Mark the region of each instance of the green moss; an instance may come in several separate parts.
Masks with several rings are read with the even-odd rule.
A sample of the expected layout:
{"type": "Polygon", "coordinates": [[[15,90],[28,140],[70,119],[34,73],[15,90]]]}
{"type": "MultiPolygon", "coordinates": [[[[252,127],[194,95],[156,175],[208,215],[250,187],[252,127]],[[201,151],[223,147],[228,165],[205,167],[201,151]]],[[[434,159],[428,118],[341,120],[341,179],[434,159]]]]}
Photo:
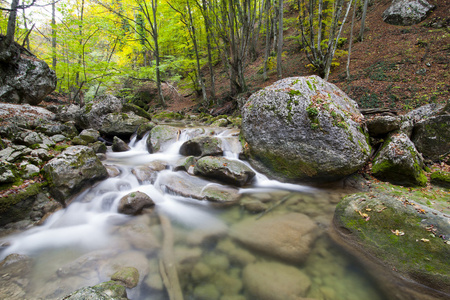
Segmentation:
{"type": "Polygon", "coordinates": [[[88,113],[92,110],[93,104],[92,102],[89,102],[85,104],[85,113],[88,113]]]}
{"type": "Polygon", "coordinates": [[[288,94],[292,96],[301,96],[302,94],[300,91],[296,90],[289,90],[288,94]]]}
{"type": "Polygon", "coordinates": [[[439,185],[445,187],[450,188],[450,174],[449,172],[439,171],[435,171],[437,172],[433,172],[430,176],[430,179],[433,184],[439,185]]]}
{"type": "Polygon", "coordinates": [[[319,112],[317,108],[311,105],[307,107],[306,110],[307,113],[309,118],[314,118],[318,116],[319,112]]]}
{"type": "Polygon", "coordinates": [[[59,145],[57,144],[52,148],[56,151],[61,152],[67,148],[70,146],[66,144],[61,144],[59,145]]]}
{"type": "Polygon", "coordinates": [[[269,152],[265,152],[257,155],[257,159],[270,169],[277,173],[282,175],[287,178],[291,179],[295,179],[306,178],[311,177],[317,174],[317,167],[315,163],[310,161],[307,162],[297,158],[286,158],[282,156],[275,153],[269,152]]]}

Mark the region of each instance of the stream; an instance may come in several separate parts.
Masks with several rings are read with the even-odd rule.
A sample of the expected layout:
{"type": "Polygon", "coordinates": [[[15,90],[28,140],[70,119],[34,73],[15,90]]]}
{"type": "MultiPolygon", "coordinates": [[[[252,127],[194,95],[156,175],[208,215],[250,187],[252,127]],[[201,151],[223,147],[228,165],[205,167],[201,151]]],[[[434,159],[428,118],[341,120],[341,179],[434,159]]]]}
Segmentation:
{"type": "Polygon", "coordinates": [[[259,172],[250,184],[239,188],[239,202],[227,204],[199,200],[177,194],[167,188],[167,181],[189,181],[201,188],[224,183],[191,175],[184,171],[174,171],[173,166],[183,157],[178,153],[181,145],[200,131],[221,138],[225,158],[239,161],[240,144],[237,136],[238,130],[221,128],[183,128],[178,140],[159,153],[149,154],[146,145],[147,136],[138,141],[133,137],[130,143],[131,150],[124,152],[107,152],[107,159],[103,164],[118,171],[118,176],[108,178],[74,198],[68,207],[53,214],[43,224],[18,234],[5,237],[0,241],[9,245],[0,252],[0,260],[13,253],[27,255],[31,261],[23,268],[1,275],[0,299],[59,299],[79,288],[110,280],[111,275],[120,267],[135,266],[140,275],[138,287],[126,290],[129,298],[135,300],[162,300],[169,299],[160,274],[159,265],[164,237],[159,216],[168,217],[174,238],[173,249],[180,284],[184,299],[223,300],[265,299],[269,300],[308,299],[380,300],[386,298],[360,264],[331,241],[327,233],[337,203],[346,191],[321,189],[271,180],[259,172]],[[138,191],[146,193],[155,203],[155,207],[138,216],[128,216],[116,212],[122,196],[138,191]],[[156,162],[168,166],[156,174],[152,180],[140,182],[134,174],[133,169],[156,162]],[[290,257],[289,250],[278,246],[285,240],[295,241],[298,237],[303,257],[290,257]],[[308,239],[296,236],[293,229],[309,226],[308,239]],[[279,220],[290,220],[282,227],[279,220]],[[264,213],[253,206],[266,208],[264,213]]]}

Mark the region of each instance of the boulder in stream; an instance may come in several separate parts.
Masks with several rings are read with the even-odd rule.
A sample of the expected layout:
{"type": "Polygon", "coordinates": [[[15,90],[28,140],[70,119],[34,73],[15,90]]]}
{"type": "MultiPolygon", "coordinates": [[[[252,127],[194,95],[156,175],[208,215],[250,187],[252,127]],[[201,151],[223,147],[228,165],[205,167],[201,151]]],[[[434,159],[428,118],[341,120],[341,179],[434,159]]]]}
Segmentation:
{"type": "Polygon", "coordinates": [[[57,157],[49,161],[43,168],[44,176],[48,181],[51,193],[53,197],[64,205],[65,205],[65,200],[89,185],[99,180],[105,179],[108,175],[107,171],[92,149],[86,146],[71,146],[64,151],[57,157]]]}
{"type": "Polygon", "coordinates": [[[121,198],[119,203],[118,212],[123,214],[134,215],[141,213],[144,208],[150,208],[155,205],[153,201],[147,194],[137,191],[138,192],[133,192],[121,198]]]}
{"type": "Polygon", "coordinates": [[[62,300],[84,300],[88,299],[105,300],[128,300],[126,288],[122,285],[116,281],[107,281],[94,286],[82,288],[62,298],[62,300]]]}
{"type": "Polygon", "coordinates": [[[122,152],[129,151],[131,148],[121,139],[116,136],[114,136],[113,141],[112,148],[113,152],[122,152]]]}
{"type": "Polygon", "coordinates": [[[246,142],[247,152],[250,156],[250,162],[267,173],[279,178],[290,180],[309,180],[313,181],[338,180],[359,170],[368,160],[370,153],[370,148],[364,126],[362,122],[364,118],[358,109],[358,105],[336,86],[316,76],[303,77],[285,78],[253,94],[243,107],[242,135],[246,142]]]}
{"type": "Polygon", "coordinates": [[[103,121],[102,126],[99,130],[101,134],[111,137],[116,136],[123,138],[128,138],[134,133],[135,133],[139,126],[143,124],[148,122],[148,119],[138,116],[132,112],[126,113],[111,113],[106,116],[103,121]]]}
{"type": "Polygon", "coordinates": [[[311,283],[307,275],[298,269],[294,267],[275,262],[261,262],[249,265],[243,270],[243,276],[244,286],[255,299],[264,300],[286,300],[303,299],[306,295],[311,285],[311,283]]]}
{"type": "Polygon", "coordinates": [[[218,156],[223,154],[221,146],[221,142],[219,138],[215,137],[205,136],[199,136],[189,140],[184,143],[180,148],[180,154],[186,156],[193,156],[197,157],[210,156],[218,156]]]}
{"type": "Polygon", "coordinates": [[[308,256],[310,249],[318,234],[318,230],[317,226],[308,216],[298,213],[290,213],[283,215],[266,215],[260,219],[251,218],[236,224],[232,226],[230,234],[231,237],[251,249],[258,251],[285,261],[298,263],[304,261],[308,256]]]}
{"type": "Polygon", "coordinates": [[[154,153],[166,150],[172,143],[176,141],[180,133],[180,129],[171,126],[163,125],[157,125],[151,130],[146,142],[149,153],[154,153]]]}
{"type": "Polygon", "coordinates": [[[205,156],[197,161],[195,166],[194,173],[207,177],[209,177],[223,181],[227,183],[233,184],[238,186],[242,186],[246,184],[251,181],[256,174],[251,170],[248,166],[241,162],[236,160],[232,160],[222,157],[209,156],[205,156]]]}
{"type": "Polygon", "coordinates": [[[133,267],[123,267],[111,276],[111,280],[120,282],[123,285],[128,288],[131,288],[136,287],[139,282],[139,273],[137,269],[133,267]]]}

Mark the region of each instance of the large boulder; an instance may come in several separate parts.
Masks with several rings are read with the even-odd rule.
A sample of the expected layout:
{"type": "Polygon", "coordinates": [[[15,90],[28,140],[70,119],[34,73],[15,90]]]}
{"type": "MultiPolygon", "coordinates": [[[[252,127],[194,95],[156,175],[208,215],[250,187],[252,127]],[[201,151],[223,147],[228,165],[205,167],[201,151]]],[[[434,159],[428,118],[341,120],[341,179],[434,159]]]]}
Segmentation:
{"type": "Polygon", "coordinates": [[[450,115],[449,104],[433,115],[416,123],[413,130],[412,138],[411,138],[417,148],[423,155],[423,156],[432,160],[437,160],[450,153],[450,115]]]}
{"type": "Polygon", "coordinates": [[[232,238],[238,241],[249,248],[286,261],[297,263],[304,261],[310,252],[310,248],[316,239],[318,230],[317,226],[308,216],[298,213],[290,213],[283,215],[268,215],[263,218],[258,220],[248,219],[232,226],[230,234],[232,238]]]}
{"type": "Polygon", "coordinates": [[[85,187],[99,180],[106,178],[108,175],[107,171],[92,149],[86,146],[71,146],[64,151],[57,157],[49,161],[43,168],[44,176],[47,180],[49,184],[51,193],[53,197],[64,205],[65,205],[65,200],[85,187]]]}
{"type": "Polygon", "coordinates": [[[112,136],[116,136],[125,138],[129,138],[132,134],[136,132],[137,128],[148,121],[146,118],[141,117],[137,115],[132,112],[126,113],[113,113],[109,114],[104,118],[102,126],[99,131],[104,135],[112,137],[112,136]]]}
{"type": "Polygon", "coordinates": [[[427,179],[422,168],[423,168],[423,159],[416,149],[414,145],[408,137],[403,133],[392,134],[385,142],[373,161],[372,170],[373,175],[378,178],[384,180],[397,184],[400,184],[409,186],[413,185],[425,186],[427,182],[427,179]]]}
{"type": "MultiPolygon", "coordinates": [[[[417,203],[408,191],[399,194],[396,190],[391,191],[391,187],[382,192],[359,193],[345,197],[336,207],[331,236],[340,244],[359,257],[364,257],[360,260],[366,264],[365,269],[370,272],[376,273],[374,278],[382,281],[380,286],[385,288],[389,293],[391,299],[448,299],[450,295],[450,243],[449,239],[450,227],[448,216],[448,208],[442,212],[417,203]],[[411,297],[410,292],[419,291],[419,295],[411,297]],[[434,297],[425,297],[428,292],[434,297]]],[[[446,207],[444,198],[440,200],[446,207]]],[[[421,200],[425,203],[430,201],[426,199],[421,200]]]]}
{"type": "Polygon", "coordinates": [[[210,177],[216,179],[221,180],[227,183],[233,184],[238,186],[242,186],[249,182],[256,174],[248,166],[241,162],[236,160],[232,160],[222,157],[209,156],[205,156],[197,161],[195,165],[194,172],[195,174],[199,174],[206,177],[210,177]]]}
{"type": "Polygon", "coordinates": [[[50,93],[56,88],[57,79],[54,71],[50,69],[47,63],[30,55],[20,54],[17,58],[7,62],[0,63],[0,101],[3,102],[23,104],[37,105],[50,93]]]}
{"type": "Polygon", "coordinates": [[[367,128],[369,132],[370,136],[378,136],[383,135],[396,130],[400,129],[401,121],[402,120],[398,117],[394,116],[386,116],[380,115],[382,116],[375,116],[367,119],[366,122],[367,128]]]}
{"type": "Polygon", "coordinates": [[[264,89],[252,95],[243,108],[242,135],[248,144],[250,154],[252,162],[281,178],[293,180],[336,180],[355,172],[363,166],[369,158],[370,148],[361,122],[363,118],[355,101],[351,100],[348,96],[334,85],[316,76],[283,79],[264,89]]]}
{"type": "Polygon", "coordinates": [[[390,7],[383,12],[382,17],[385,22],[389,24],[396,25],[407,26],[417,24],[423,20],[431,13],[435,6],[430,4],[425,0],[394,0],[390,7]]]}
{"type": "Polygon", "coordinates": [[[254,299],[267,300],[289,300],[304,299],[311,285],[311,282],[306,274],[294,267],[275,262],[262,262],[249,265],[243,270],[243,278],[244,286],[254,299]]]}
{"type": "Polygon", "coordinates": [[[50,123],[55,118],[55,114],[44,108],[40,107],[32,106],[28,104],[18,104],[0,103],[0,118],[4,121],[0,129],[0,134],[3,136],[14,135],[18,132],[12,132],[13,128],[17,130],[17,127],[29,129],[33,129],[38,126],[50,123]]]}

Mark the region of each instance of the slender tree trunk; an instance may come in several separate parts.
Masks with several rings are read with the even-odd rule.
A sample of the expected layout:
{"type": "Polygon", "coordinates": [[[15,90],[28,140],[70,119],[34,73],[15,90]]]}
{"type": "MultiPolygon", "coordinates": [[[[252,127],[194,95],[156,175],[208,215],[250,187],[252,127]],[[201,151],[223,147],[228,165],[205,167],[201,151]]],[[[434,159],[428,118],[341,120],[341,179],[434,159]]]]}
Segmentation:
{"type": "Polygon", "coordinates": [[[189,0],[186,0],[189,18],[189,25],[190,29],[189,30],[192,34],[192,39],[194,47],[194,50],[196,58],[196,64],[197,68],[198,80],[201,86],[202,94],[204,103],[207,104],[208,101],[205,88],[204,82],[201,73],[200,64],[200,60],[198,50],[196,34],[195,27],[193,21],[189,0]]]}
{"type": "Polygon", "coordinates": [[[365,23],[367,11],[368,5],[369,0],[364,0],[363,12],[361,22],[361,26],[359,35],[358,40],[363,41],[364,34],[365,28],[365,23]]]}
{"type": "Polygon", "coordinates": [[[12,0],[11,5],[11,10],[9,16],[7,27],[6,41],[6,46],[8,47],[13,43],[14,39],[16,25],[17,9],[19,2],[19,0],[12,0]]]}
{"type": "Polygon", "coordinates": [[[266,19],[266,32],[265,47],[264,62],[263,73],[263,77],[265,81],[268,79],[267,72],[267,67],[270,49],[271,26],[270,16],[269,12],[271,4],[271,0],[267,0],[265,15],[266,19]]]}
{"type": "Polygon", "coordinates": [[[56,55],[56,41],[57,43],[56,36],[56,4],[54,1],[52,4],[52,21],[51,19],[52,29],[52,69],[56,71],[56,66],[57,62],[56,55]]]}
{"type": "Polygon", "coordinates": [[[157,17],[156,15],[157,11],[157,0],[152,0],[152,4],[153,22],[152,27],[154,44],[156,63],[156,71],[157,87],[160,103],[164,108],[166,106],[164,98],[162,91],[161,83],[160,66],[160,55],[158,42],[158,38],[157,17]]]}
{"type": "MultiPolygon", "coordinates": [[[[27,34],[24,39],[23,44],[23,46],[25,46],[27,50],[30,50],[29,35],[30,34],[27,34]]],[[[25,8],[22,9],[22,14],[24,22],[24,27],[26,31],[28,31],[28,27],[25,12],[25,8]]],[[[23,0],[22,1],[22,6],[26,5],[25,4],[25,1],[23,0]]]]}
{"type": "Polygon", "coordinates": [[[215,90],[215,79],[213,66],[212,59],[211,39],[210,35],[212,35],[212,32],[210,26],[210,20],[208,15],[208,11],[207,7],[206,0],[202,0],[202,7],[204,14],[204,22],[206,34],[207,44],[208,62],[211,84],[210,93],[211,91],[211,97],[214,101],[216,99],[215,90]]]}
{"type": "Polygon", "coordinates": [[[350,79],[350,73],[349,68],[351,55],[353,38],[354,24],[355,17],[356,11],[356,2],[357,2],[356,0],[353,8],[353,12],[351,25],[351,29],[349,45],[348,56],[346,68],[347,81],[348,80],[350,79]]]}
{"type": "Polygon", "coordinates": [[[282,78],[282,58],[283,38],[283,0],[279,0],[279,22],[278,20],[279,26],[278,46],[277,51],[277,74],[278,78],[282,78]]]}

